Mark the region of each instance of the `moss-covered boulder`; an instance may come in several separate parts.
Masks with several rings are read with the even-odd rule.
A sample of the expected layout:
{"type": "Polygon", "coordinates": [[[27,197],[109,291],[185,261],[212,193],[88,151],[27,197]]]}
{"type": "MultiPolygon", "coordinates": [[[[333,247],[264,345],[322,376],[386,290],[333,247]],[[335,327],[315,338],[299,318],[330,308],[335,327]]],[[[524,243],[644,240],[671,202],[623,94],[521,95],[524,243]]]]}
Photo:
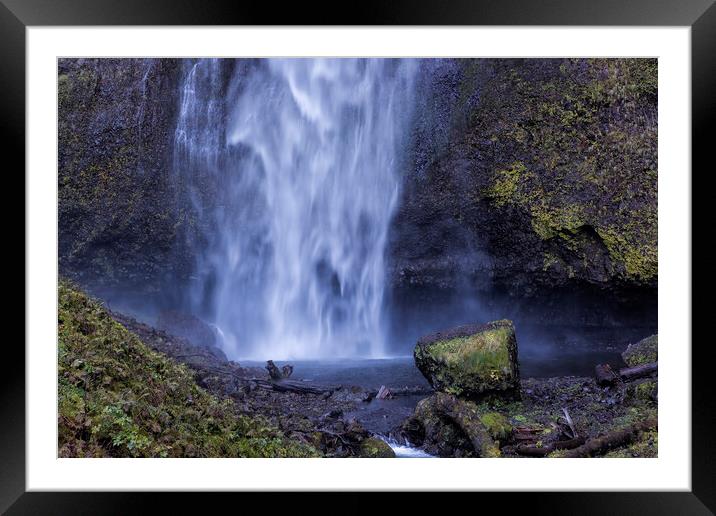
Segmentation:
{"type": "Polygon", "coordinates": [[[419,340],[414,350],[414,355],[416,366],[436,390],[468,398],[477,398],[489,393],[514,393],[519,391],[519,375],[517,359],[517,345],[513,323],[508,320],[500,320],[481,325],[467,325],[425,336],[419,340]]]}
{"type": "Polygon", "coordinates": [[[622,354],[623,360],[631,367],[643,364],[654,362],[658,360],[658,335],[653,335],[633,344],[630,344],[626,350],[622,354]]]}
{"type": "Polygon", "coordinates": [[[384,441],[378,438],[371,437],[362,441],[360,448],[360,457],[365,458],[394,458],[395,454],[391,447],[384,441]]]}

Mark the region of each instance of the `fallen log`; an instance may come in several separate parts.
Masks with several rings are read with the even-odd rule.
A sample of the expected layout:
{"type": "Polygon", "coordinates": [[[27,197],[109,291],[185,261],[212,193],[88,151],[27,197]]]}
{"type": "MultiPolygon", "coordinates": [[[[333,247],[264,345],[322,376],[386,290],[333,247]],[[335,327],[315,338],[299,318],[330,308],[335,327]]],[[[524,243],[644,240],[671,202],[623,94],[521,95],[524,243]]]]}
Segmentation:
{"type": "Polygon", "coordinates": [[[542,446],[522,444],[518,445],[515,450],[520,455],[535,457],[545,457],[550,453],[557,450],[567,450],[579,447],[585,443],[585,439],[581,437],[549,443],[542,446]]]}
{"type": "Polygon", "coordinates": [[[645,377],[651,376],[658,373],[658,362],[654,362],[632,367],[622,368],[617,373],[607,364],[600,364],[595,367],[595,375],[597,384],[604,386],[612,386],[620,380],[626,382],[645,377]]]}
{"type": "Polygon", "coordinates": [[[250,381],[260,388],[281,392],[290,392],[304,394],[313,394],[322,395],[333,392],[336,388],[329,386],[325,386],[294,380],[283,379],[274,381],[252,378],[250,381]]]}
{"type": "MultiPolygon", "coordinates": [[[[390,397],[414,395],[430,395],[434,393],[433,388],[427,387],[416,386],[414,387],[392,388],[384,388],[390,392],[390,397]]],[[[380,389],[374,390],[367,391],[368,396],[368,400],[375,399],[379,399],[380,389]]]]}
{"type": "Polygon", "coordinates": [[[569,450],[565,453],[564,457],[571,458],[581,458],[602,455],[614,449],[628,445],[637,440],[641,433],[657,428],[657,420],[653,418],[632,425],[623,429],[613,431],[589,440],[579,447],[569,450]]]}
{"type": "Polygon", "coordinates": [[[437,412],[458,427],[469,439],[478,457],[494,457],[500,455],[499,448],[480,421],[474,412],[472,407],[465,402],[458,399],[452,395],[439,392],[434,397],[434,405],[437,412]]]}
{"type": "Polygon", "coordinates": [[[654,362],[633,367],[620,369],[619,374],[623,381],[629,381],[640,378],[653,375],[658,372],[658,362],[654,362]]]}

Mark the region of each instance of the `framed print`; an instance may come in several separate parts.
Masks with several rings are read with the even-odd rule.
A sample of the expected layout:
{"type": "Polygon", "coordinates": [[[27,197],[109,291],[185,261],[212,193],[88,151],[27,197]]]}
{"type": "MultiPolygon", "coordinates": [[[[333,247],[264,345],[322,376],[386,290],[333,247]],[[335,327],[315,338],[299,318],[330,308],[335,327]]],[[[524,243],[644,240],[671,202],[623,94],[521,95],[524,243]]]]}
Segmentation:
{"type": "Polygon", "coordinates": [[[527,2],[363,5],[351,20],[291,7],[275,13],[221,2],[113,6],[106,2],[2,3],[5,139],[26,172],[26,348],[13,363],[25,363],[25,373],[7,377],[3,408],[2,509],[11,514],[134,507],[133,494],[84,491],[530,491],[529,505],[547,512],[709,513],[714,506],[708,347],[692,337],[692,167],[706,157],[706,128],[712,124],[715,8],[707,0],[676,4],[555,2],[548,7],[527,2]]]}

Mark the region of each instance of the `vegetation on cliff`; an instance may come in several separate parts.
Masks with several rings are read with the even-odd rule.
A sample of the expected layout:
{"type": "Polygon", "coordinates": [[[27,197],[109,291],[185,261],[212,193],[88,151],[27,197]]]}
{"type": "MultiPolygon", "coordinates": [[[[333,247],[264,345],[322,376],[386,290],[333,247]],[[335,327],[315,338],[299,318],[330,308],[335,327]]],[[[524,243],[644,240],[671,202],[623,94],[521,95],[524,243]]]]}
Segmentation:
{"type": "MultiPolygon", "coordinates": [[[[541,71],[531,63],[499,62],[494,64],[495,74],[482,85],[481,101],[471,115],[472,132],[469,141],[481,150],[487,146],[499,157],[494,164],[492,184],[482,191],[496,206],[520,210],[529,216],[533,230],[541,240],[556,239],[559,246],[580,257],[589,265],[591,251],[580,238],[586,230],[594,240],[606,248],[609,258],[607,275],[636,283],[653,283],[657,275],[657,135],[656,113],[657,93],[657,63],[655,59],[567,59],[540,63],[541,71]]],[[[545,267],[552,267],[561,258],[545,251],[545,267]]]]}
{"type": "Polygon", "coordinates": [[[610,293],[610,307],[622,303],[631,309],[654,297],[658,274],[657,233],[657,61],[653,59],[463,59],[426,64],[416,125],[412,140],[412,159],[395,222],[396,234],[390,244],[394,279],[401,288],[462,288],[467,281],[478,292],[504,291],[513,298],[543,298],[545,305],[556,307],[549,317],[563,321],[594,318],[594,311],[576,314],[578,303],[560,302],[566,294],[604,300],[604,293],[610,293]]]}
{"type": "Polygon", "coordinates": [[[60,457],[309,457],[319,455],[315,449],[288,439],[261,417],[237,416],[232,399],[221,400],[211,395],[197,385],[189,369],[150,349],[133,334],[113,319],[102,306],[66,281],[61,281],[58,290],[58,374],[58,444],[60,457]]]}

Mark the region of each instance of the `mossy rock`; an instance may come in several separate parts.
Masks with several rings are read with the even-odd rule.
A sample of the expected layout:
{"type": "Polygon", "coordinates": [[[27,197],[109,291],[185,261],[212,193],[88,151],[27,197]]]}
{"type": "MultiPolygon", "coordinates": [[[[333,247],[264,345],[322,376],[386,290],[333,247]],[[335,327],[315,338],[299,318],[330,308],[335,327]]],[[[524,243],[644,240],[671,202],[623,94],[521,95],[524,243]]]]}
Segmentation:
{"type": "Polygon", "coordinates": [[[655,362],[658,360],[658,335],[653,335],[633,344],[630,344],[626,350],[622,354],[623,360],[631,367],[648,363],[655,362]]]}
{"type": "Polygon", "coordinates": [[[414,355],[416,365],[435,390],[468,398],[477,398],[490,393],[513,393],[519,390],[519,375],[517,359],[517,345],[513,323],[508,320],[500,320],[481,325],[468,325],[422,337],[415,346],[414,355]]]}
{"type": "Polygon", "coordinates": [[[395,454],[391,447],[384,441],[377,438],[372,437],[366,439],[361,443],[360,452],[360,457],[365,458],[394,458],[395,454]]]}

